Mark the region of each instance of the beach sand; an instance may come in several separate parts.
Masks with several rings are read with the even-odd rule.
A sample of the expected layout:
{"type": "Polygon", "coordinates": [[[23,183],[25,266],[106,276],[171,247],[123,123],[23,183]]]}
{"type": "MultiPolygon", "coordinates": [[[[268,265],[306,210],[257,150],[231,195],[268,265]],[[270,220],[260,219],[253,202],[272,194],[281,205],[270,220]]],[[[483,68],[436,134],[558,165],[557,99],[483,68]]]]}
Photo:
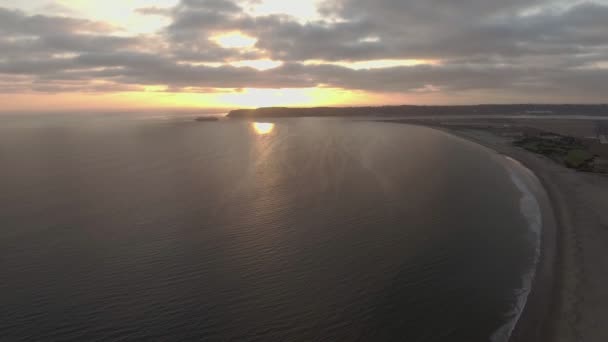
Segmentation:
{"type": "Polygon", "coordinates": [[[608,176],[577,172],[566,168],[549,159],[515,147],[511,144],[510,140],[481,129],[440,129],[475,142],[518,160],[536,174],[545,188],[548,198],[543,209],[543,240],[542,255],[534,285],[524,312],[510,341],[608,342],[608,176]]]}

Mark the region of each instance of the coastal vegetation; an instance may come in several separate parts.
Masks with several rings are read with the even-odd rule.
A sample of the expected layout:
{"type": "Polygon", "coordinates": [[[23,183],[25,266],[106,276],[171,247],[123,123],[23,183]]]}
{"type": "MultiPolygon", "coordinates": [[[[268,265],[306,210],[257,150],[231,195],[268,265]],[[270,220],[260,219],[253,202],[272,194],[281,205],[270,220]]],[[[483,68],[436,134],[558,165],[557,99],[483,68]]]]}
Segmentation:
{"type": "Polygon", "coordinates": [[[594,161],[597,156],[590,152],[588,147],[583,140],[572,137],[558,135],[551,133],[542,133],[538,135],[528,135],[520,140],[514,142],[515,145],[534,153],[543,155],[563,164],[569,168],[575,169],[580,171],[595,172],[594,161]]]}

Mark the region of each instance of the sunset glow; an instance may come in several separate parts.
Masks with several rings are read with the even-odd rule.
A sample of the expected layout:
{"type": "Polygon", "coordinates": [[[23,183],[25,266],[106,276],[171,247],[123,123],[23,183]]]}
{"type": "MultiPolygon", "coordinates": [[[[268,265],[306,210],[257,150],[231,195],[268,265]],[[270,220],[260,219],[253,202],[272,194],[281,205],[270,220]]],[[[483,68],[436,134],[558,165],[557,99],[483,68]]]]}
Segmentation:
{"type": "Polygon", "coordinates": [[[275,124],[271,123],[262,123],[256,122],[252,124],[252,127],[256,133],[256,134],[261,135],[267,135],[273,132],[274,128],[275,128],[275,124]]]}
{"type": "Polygon", "coordinates": [[[136,33],[153,33],[170,24],[170,18],[163,16],[145,16],[137,12],[137,9],[145,7],[170,8],[178,4],[179,0],[132,0],[128,1],[120,0],[106,0],[102,1],[94,0],[57,0],[58,5],[65,9],[66,14],[70,14],[69,10],[86,18],[104,21],[116,26],[125,31],[123,34],[136,33]]]}
{"type": "Polygon", "coordinates": [[[245,108],[250,108],[280,106],[332,106],[339,105],[343,103],[350,103],[360,105],[366,105],[379,100],[378,95],[362,92],[341,89],[327,88],[297,88],[275,89],[264,89],[248,88],[238,92],[220,94],[216,97],[223,108],[230,105],[245,108]]]}
{"type": "Polygon", "coordinates": [[[258,39],[250,37],[239,32],[230,32],[211,37],[210,39],[223,48],[238,49],[252,48],[256,43],[258,39]]]}
{"type": "Polygon", "coordinates": [[[601,323],[608,314],[608,248],[608,0],[0,0],[0,257],[2,310],[0,341],[300,341],[573,342],[608,342],[608,328],[601,323]]]}
{"type": "Polygon", "coordinates": [[[266,59],[262,59],[258,60],[246,60],[231,62],[230,65],[237,67],[248,67],[256,69],[261,71],[273,69],[283,65],[283,62],[266,59]]]}
{"type": "Polygon", "coordinates": [[[554,0],[532,5],[521,2],[497,2],[482,6],[443,2],[438,10],[422,3],[382,0],[371,2],[355,0],[135,0],[131,1],[115,0],[0,0],[0,49],[0,111],[27,111],[73,109],[113,110],[151,108],[197,108],[229,109],[268,106],[340,106],[406,104],[443,104],[555,102],[598,103],[605,101],[604,85],[608,83],[607,45],[599,42],[597,33],[606,31],[599,20],[585,20],[608,11],[608,0],[566,2],[554,0]],[[508,39],[504,39],[504,32],[514,32],[508,39]]]}
{"type": "Polygon", "coordinates": [[[258,16],[278,14],[289,15],[294,17],[302,21],[306,21],[315,20],[320,18],[317,7],[322,1],[316,0],[300,0],[296,1],[276,0],[265,0],[261,1],[253,1],[250,6],[246,7],[246,10],[254,16],[258,16]]]}
{"type": "Polygon", "coordinates": [[[386,96],[378,94],[338,89],[310,88],[302,89],[246,89],[238,90],[230,89],[204,93],[200,92],[175,92],[165,91],[161,89],[137,92],[97,93],[34,94],[0,94],[0,102],[7,104],[2,110],[11,111],[45,111],[51,108],[55,111],[96,110],[105,109],[114,111],[122,109],[129,110],[172,109],[186,108],[199,109],[216,109],[224,113],[231,109],[238,108],[253,108],[269,106],[340,106],[347,102],[353,105],[367,105],[375,103],[400,104],[408,100],[405,96],[386,96]]]}
{"type": "Polygon", "coordinates": [[[311,61],[307,61],[306,64],[311,65],[336,65],[355,70],[361,70],[378,69],[400,67],[407,67],[423,65],[439,65],[441,61],[433,60],[427,60],[407,59],[405,60],[379,60],[353,61],[348,61],[330,62],[315,60],[311,61]]]}

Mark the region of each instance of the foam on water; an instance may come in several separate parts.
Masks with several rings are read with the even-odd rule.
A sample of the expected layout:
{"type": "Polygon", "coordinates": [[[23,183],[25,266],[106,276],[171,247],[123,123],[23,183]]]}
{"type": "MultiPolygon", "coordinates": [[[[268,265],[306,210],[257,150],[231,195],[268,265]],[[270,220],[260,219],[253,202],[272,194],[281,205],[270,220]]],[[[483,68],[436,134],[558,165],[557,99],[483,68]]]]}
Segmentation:
{"type": "Polygon", "coordinates": [[[522,275],[522,287],[514,292],[517,298],[512,311],[507,314],[508,321],[498,330],[492,335],[492,341],[496,342],[509,340],[523,312],[534,281],[538,264],[540,259],[541,248],[542,214],[540,205],[532,187],[540,188],[540,183],[532,171],[528,169],[519,162],[509,157],[505,157],[505,165],[514,184],[521,193],[520,206],[522,214],[527,221],[529,226],[529,236],[530,242],[535,248],[534,257],[528,271],[522,275]]]}

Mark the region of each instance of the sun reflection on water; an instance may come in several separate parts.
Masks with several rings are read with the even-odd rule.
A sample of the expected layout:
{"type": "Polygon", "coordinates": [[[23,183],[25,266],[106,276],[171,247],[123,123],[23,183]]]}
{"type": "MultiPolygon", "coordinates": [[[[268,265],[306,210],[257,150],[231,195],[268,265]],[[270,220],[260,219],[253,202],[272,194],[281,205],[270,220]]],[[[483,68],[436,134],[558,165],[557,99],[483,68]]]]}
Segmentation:
{"type": "Polygon", "coordinates": [[[275,127],[275,123],[264,123],[256,122],[252,124],[253,130],[259,135],[267,135],[273,132],[275,127]]]}

